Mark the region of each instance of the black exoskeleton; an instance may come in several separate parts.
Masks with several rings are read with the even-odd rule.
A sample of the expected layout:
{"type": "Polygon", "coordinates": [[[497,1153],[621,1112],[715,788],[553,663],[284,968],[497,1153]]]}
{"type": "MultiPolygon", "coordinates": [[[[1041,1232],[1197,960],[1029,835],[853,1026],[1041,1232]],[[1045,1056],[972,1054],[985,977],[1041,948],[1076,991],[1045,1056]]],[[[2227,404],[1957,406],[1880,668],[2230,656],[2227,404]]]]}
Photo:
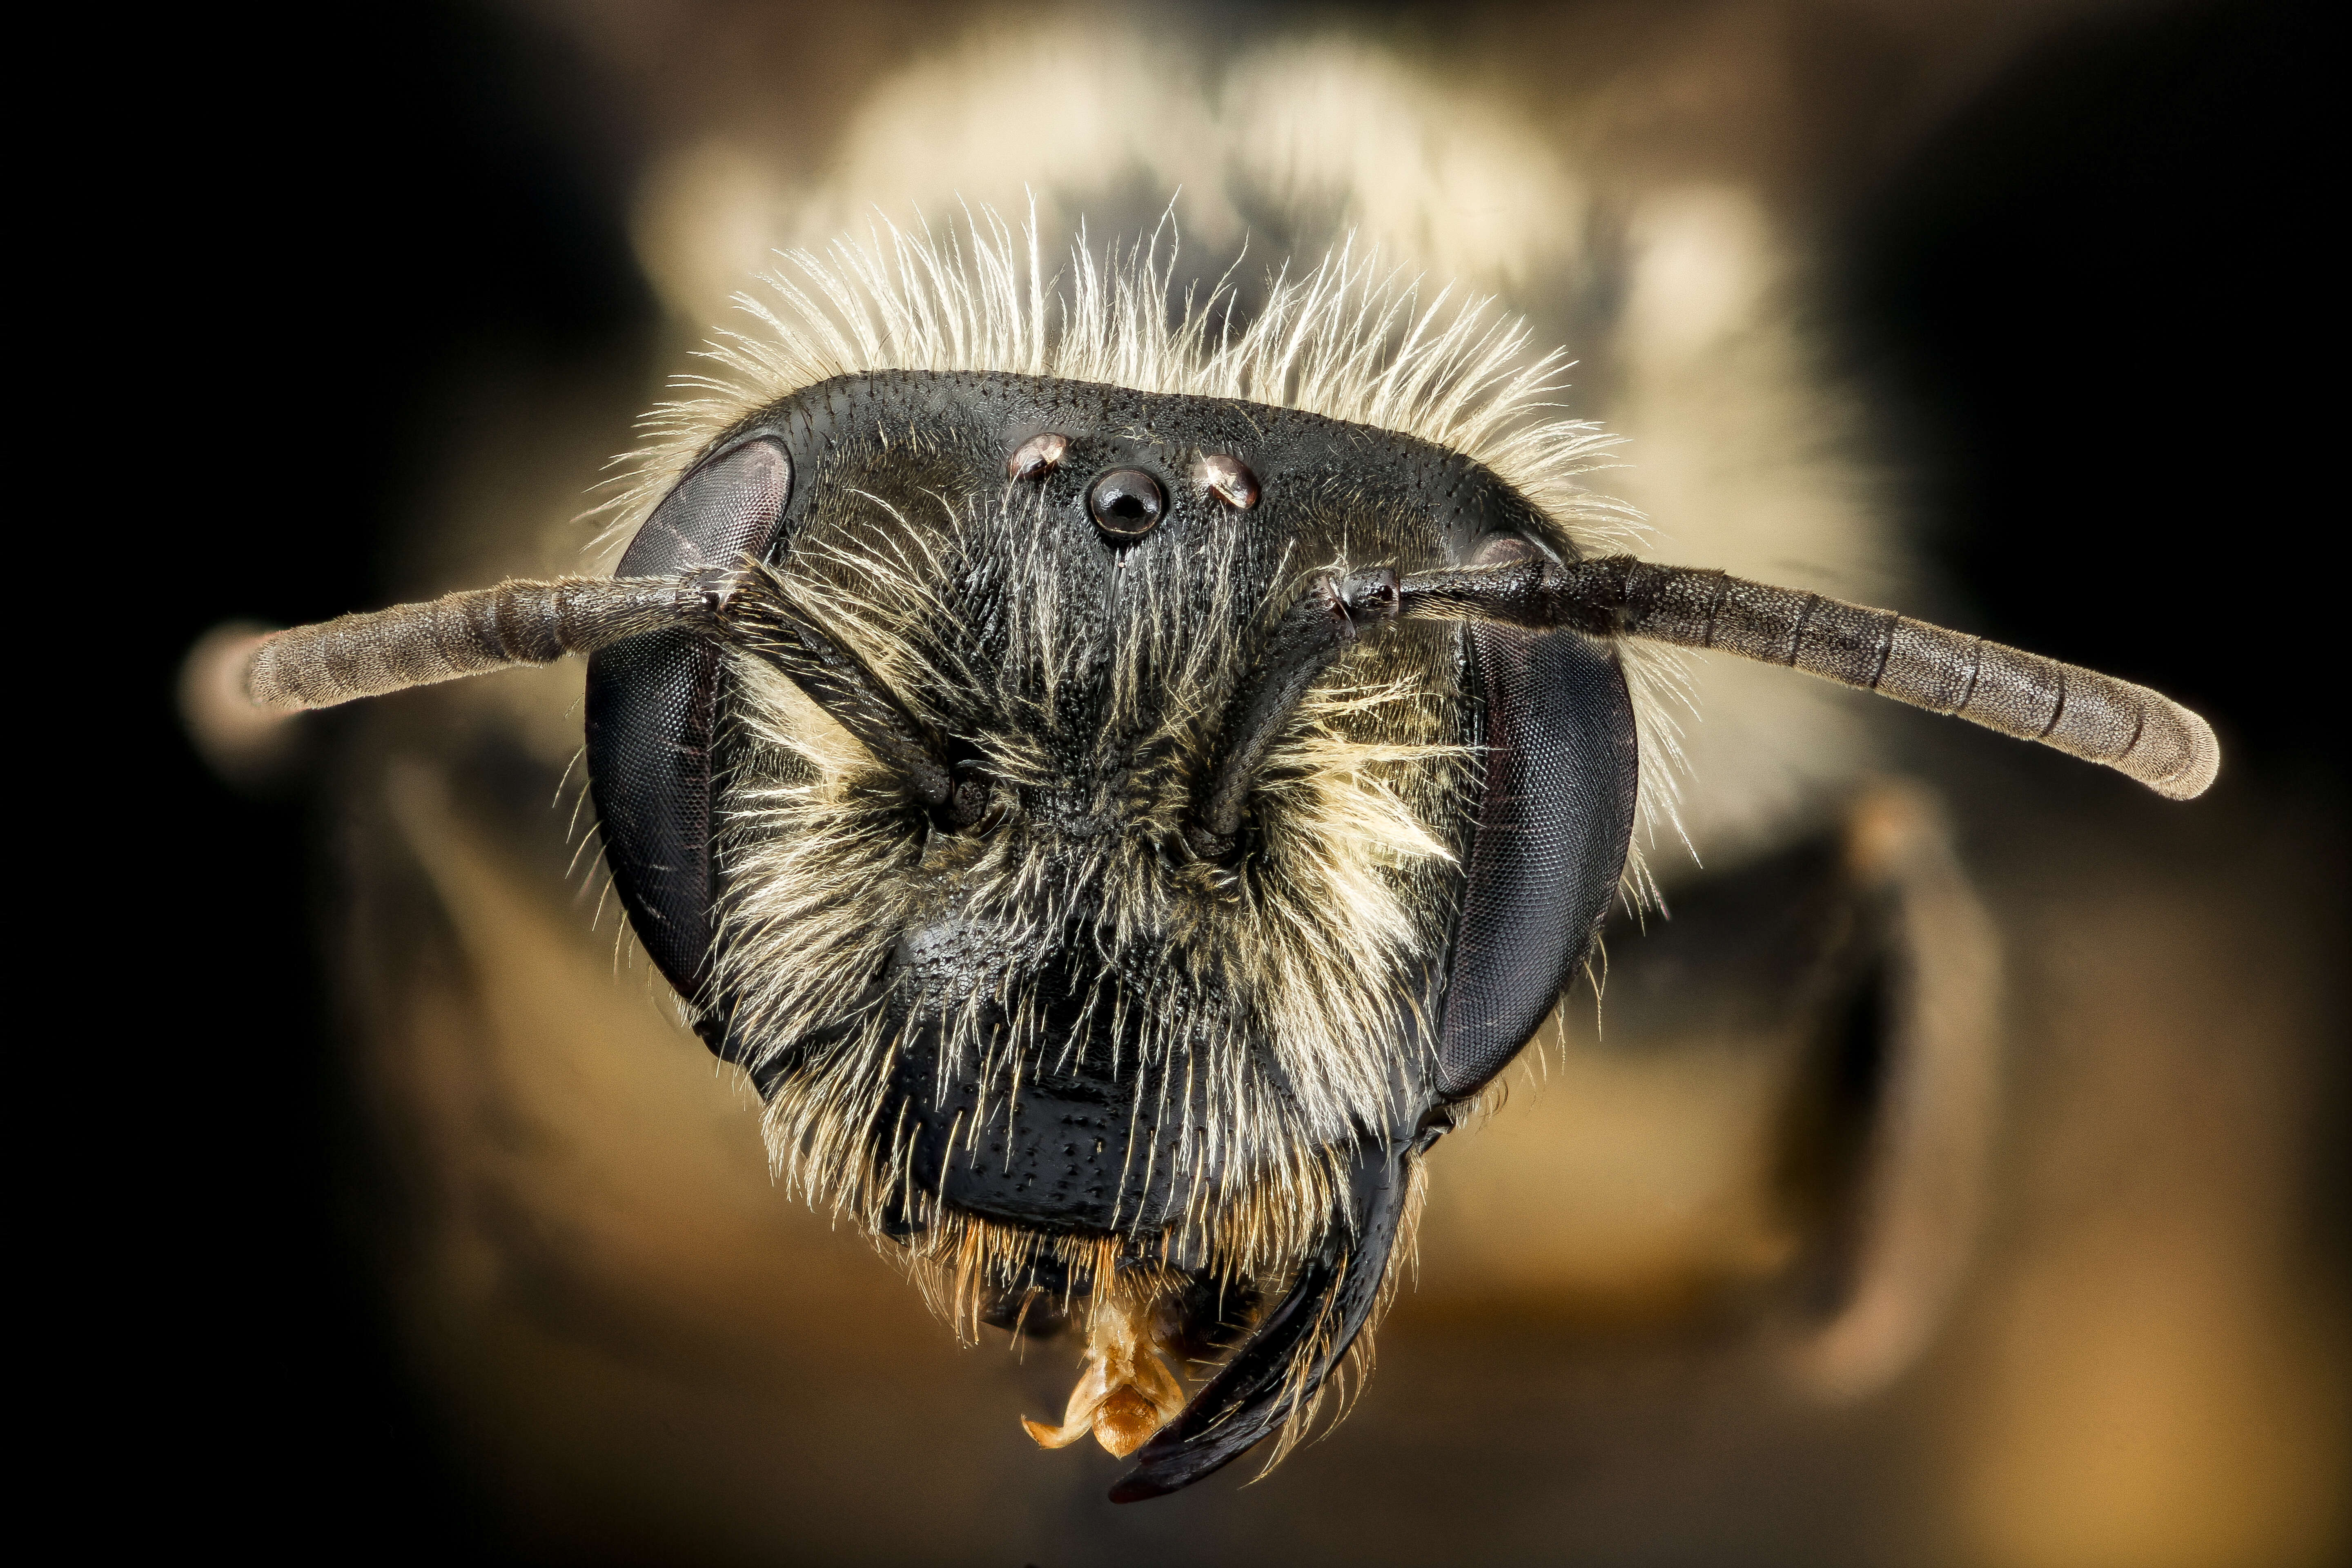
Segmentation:
{"type": "MultiPolygon", "coordinates": [[[[1520,497],[1469,459],[1408,437],[1292,411],[1001,374],[899,373],[824,383],[761,413],[718,443],[640,530],[618,569],[625,577],[662,578],[753,559],[783,568],[798,529],[831,498],[862,493],[909,515],[935,507],[926,492],[991,507],[1010,489],[1034,527],[1052,532],[1063,635],[1092,649],[1063,692],[1049,781],[1022,791],[1024,815],[1079,818],[1097,797],[1105,729],[1151,730],[1166,718],[1113,691],[1113,644],[1144,558],[1174,582],[1231,558],[1236,583],[1196,605],[1255,629],[1316,564],[1343,554],[1418,571],[1520,559],[1573,560],[1572,546],[1520,497]],[[1154,527],[1133,532],[1102,527],[1094,504],[1102,475],[1144,475],[1166,500],[1154,527]],[[1262,499],[1239,510],[1196,477],[1211,455],[1246,465],[1262,499]],[[1040,434],[1065,437],[1060,461],[1032,479],[1007,478],[1010,458],[1040,434]]],[[[1318,1376],[1346,1347],[1378,1298],[1410,1186],[1405,1166],[1536,1031],[1585,952],[1624,867],[1637,793],[1633,713],[1614,649],[1597,639],[1497,626],[1444,626],[1430,638],[1461,699],[1448,706],[1446,743],[1475,751],[1455,819],[1438,825],[1457,858],[1444,934],[1412,994],[1396,998],[1397,1037],[1360,1044],[1393,1078],[1396,1105],[1347,1152],[1353,1189],[1318,1246],[1222,1378],[1144,1452],[1122,1495],[1148,1495],[1207,1473],[1280,1424],[1298,1344],[1319,1332],[1318,1376]]],[[[1212,1086],[1191,1085],[1194,1104],[1138,1103],[1138,1081],[1157,1068],[1117,1037],[1116,1008],[1100,1005],[1102,909],[1070,908],[1053,951],[1038,952],[1034,932],[960,910],[950,895],[929,919],[899,933],[869,1004],[905,1012],[880,1125],[908,1124],[911,1185],[958,1211],[1050,1233],[1112,1236],[1139,1260],[1165,1261],[1170,1226],[1261,1152],[1232,1142],[1186,1161],[1176,1143],[1211,1110],[1212,1086]],[[943,1025],[922,1016],[923,999],[999,985],[1016,973],[1043,1050],[1002,1120],[967,1140],[990,1092],[981,1055],[942,1058],[943,1025]]],[[[721,647],[682,626],[600,650],[590,662],[587,729],[592,786],[615,885],[650,955],[700,1011],[699,1029],[720,1055],[751,1067],[765,1093],[824,1047],[815,1039],[783,1056],[741,1027],[710,966],[729,878],[717,847],[727,757],[721,647]]],[[[1286,621],[1277,617],[1225,678],[1236,699],[1202,728],[1217,756],[1267,747],[1340,644],[1285,667],[1286,621]]],[[[984,628],[1038,584],[985,571],[940,588],[943,614],[984,628]]],[[[1067,1270],[1044,1259],[992,1289],[992,1313],[1028,1292],[1065,1300],[1067,1270]]],[[[1126,761],[1167,769],[1213,815],[1215,772],[1180,753],[1126,761]]],[[[930,740],[950,774],[986,767],[974,736],[944,728],[930,740]]],[[[1194,826],[1163,848],[1186,858],[1214,837],[1194,826]]],[[[1152,823],[1071,823],[1080,832],[1150,832],[1152,823]]],[[[1221,847],[1223,860],[1246,859],[1255,848],[1246,829],[1221,847]]],[[[902,1237],[918,1223],[898,1203],[882,1223],[902,1237]]],[[[1184,1321],[1181,1333],[1213,1340],[1213,1323],[1184,1321]]],[[[1013,1032],[993,1004],[983,1032],[1013,1032]]],[[[1220,1292],[1186,1287],[1211,1311],[1220,1292]]]]}
{"type": "MultiPolygon", "coordinates": [[[[1632,649],[1647,639],[1773,661],[2104,762],[2178,799],[2210,783],[2219,757],[2203,721],[2145,689],[1874,609],[1603,551],[1558,471],[1543,501],[1447,442],[1295,407],[1009,372],[867,370],[812,381],[737,415],[683,464],[608,577],[514,584],[280,634],[255,655],[249,688],[265,705],[313,707],[571,652],[588,652],[587,759],[606,860],[632,926],[714,1052],[745,1068],[767,1102],[771,1152],[793,1185],[901,1251],[958,1322],[1086,1335],[1087,1368],[1061,1426],[1025,1425],[1052,1447],[1088,1432],[1137,1464],[1111,1495],[1127,1501],[1185,1487],[1269,1436],[1295,1441],[1331,1372],[1375,1318],[1416,1215],[1421,1156],[1526,1045],[1559,999],[1625,876],[1643,775],[1632,649]],[[1207,1374],[1188,1399],[1164,1356],[1207,1374]]],[[[1348,360],[1356,408],[1379,406],[1388,374],[1348,360]]],[[[1435,378],[1418,406],[1459,411],[1479,395],[1435,378]]]]}

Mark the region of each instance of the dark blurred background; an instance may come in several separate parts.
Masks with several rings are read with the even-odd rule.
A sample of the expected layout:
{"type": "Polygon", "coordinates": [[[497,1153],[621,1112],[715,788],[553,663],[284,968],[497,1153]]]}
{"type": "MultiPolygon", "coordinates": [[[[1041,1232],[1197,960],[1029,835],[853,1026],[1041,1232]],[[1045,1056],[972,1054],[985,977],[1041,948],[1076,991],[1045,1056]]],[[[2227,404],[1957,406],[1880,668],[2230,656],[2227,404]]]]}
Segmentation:
{"type": "MultiPolygon", "coordinates": [[[[96,1528],[266,1556],[591,1560],[596,1550],[533,1533],[465,1462],[449,1415],[414,1374],[383,1286],[382,1162],[346,1055],[318,915],[341,900],[331,769],[341,716],[310,734],[312,773],[244,789],[225,784],[184,742],[171,674],[193,640],[226,615],[291,623],[383,602],[396,590],[403,535],[491,384],[551,384],[577,365],[664,367],[661,314],[628,241],[629,196],[648,145],[607,65],[530,6],[435,2],[395,7],[162,15],[82,45],[116,61],[81,115],[134,130],[118,156],[61,164],[97,261],[85,275],[103,388],[78,467],[131,506],[131,540],[171,586],[101,642],[123,729],[74,791],[139,845],[91,913],[146,912],[120,964],[76,982],[78,1007],[144,1041],[72,1102],[113,1131],[78,1142],[43,1181],[76,1325],[53,1441],[124,1489],[124,1507],[96,1528]],[[124,442],[121,406],[163,411],[124,442]]],[[[2344,748],[2320,679],[2332,595],[2282,593],[2342,513],[2327,472],[2340,256],[2321,109],[2337,91],[2317,5],[2208,2],[2094,7],[2040,33],[1890,166],[1859,170],[1817,216],[1831,265],[1820,326],[1846,366],[1875,389],[1897,479],[1971,629],[2159,686],[2213,717],[2231,762],[2224,782],[2302,834],[2325,930],[2342,921],[2344,748]]],[[[2310,1082],[2294,1216],[2322,1279],[2341,1279],[2344,1089],[2340,1052],[2310,1082]]],[[[863,67],[921,47],[927,12],[896,9],[856,33],[863,67]]],[[[1377,6],[1369,22],[1402,34],[1444,26],[1444,8],[1377,6]]],[[[2340,991],[2319,1002],[2340,1045],[2340,991]]]]}

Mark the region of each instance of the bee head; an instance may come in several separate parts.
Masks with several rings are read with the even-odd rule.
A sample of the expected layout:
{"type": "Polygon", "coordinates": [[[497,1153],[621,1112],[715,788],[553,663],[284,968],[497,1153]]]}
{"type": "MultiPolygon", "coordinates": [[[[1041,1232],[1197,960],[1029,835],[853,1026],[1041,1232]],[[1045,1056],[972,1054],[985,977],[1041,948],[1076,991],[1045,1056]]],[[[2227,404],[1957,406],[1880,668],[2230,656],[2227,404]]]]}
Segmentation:
{"type": "Polygon", "coordinates": [[[642,526],[620,570],[639,578],[752,562],[760,634],[723,647],[682,633],[637,637],[593,659],[587,708],[591,779],[615,884],[649,952],[694,1005],[704,1037],[761,1087],[773,1155],[794,1185],[940,1266],[956,1312],[1001,1317],[1036,1299],[1083,1302],[1124,1269],[1169,1268],[1163,1296],[1276,1300],[1322,1257],[1381,1278],[1361,1246],[1385,1201],[1401,1224],[1407,1152],[1510,1058],[1548,1014],[1619,881],[1633,826],[1633,711],[1612,647],[1600,639],[1379,619],[1396,572],[1577,554],[1568,536],[1493,472],[1430,441],[1294,410],[1001,373],[893,373],[839,377],[763,407],[709,447],[642,526]]]}
{"type": "Polygon", "coordinates": [[[2210,726],[2157,691],[1904,616],[1606,548],[1610,510],[1574,480],[1601,436],[1555,412],[1559,357],[1521,361],[1524,335],[1463,304],[1450,318],[1343,254],[1288,284],[1237,334],[1139,246],[1103,271],[1079,252],[1068,297],[1024,287],[1010,232],[989,217],[961,244],[897,237],[894,265],[846,246],[847,279],[798,258],[817,295],[781,277],[778,334],[713,351],[740,379],[662,415],[675,435],[615,576],[508,583],[278,634],[252,650],[244,680],[256,703],[289,710],[587,652],[587,756],[606,861],[633,927],[712,1047],[759,1086],[775,1165],[801,1194],[895,1247],[957,1323],[1084,1332],[1089,1368],[1049,1446],[1088,1432],[1139,1461],[1114,1498],[1150,1497],[1192,1482],[1270,1435],[1297,1440],[1334,1364],[1374,1318],[1415,1213],[1421,1155],[1543,1023],[1624,879],[1643,773],[1625,663],[1633,640],[1720,651],[1880,694],[2108,765],[2176,800],[2203,792],[2221,763],[2210,726]],[[1215,1369],[1187,1399],[1168,1357],[1215,1369]]]}

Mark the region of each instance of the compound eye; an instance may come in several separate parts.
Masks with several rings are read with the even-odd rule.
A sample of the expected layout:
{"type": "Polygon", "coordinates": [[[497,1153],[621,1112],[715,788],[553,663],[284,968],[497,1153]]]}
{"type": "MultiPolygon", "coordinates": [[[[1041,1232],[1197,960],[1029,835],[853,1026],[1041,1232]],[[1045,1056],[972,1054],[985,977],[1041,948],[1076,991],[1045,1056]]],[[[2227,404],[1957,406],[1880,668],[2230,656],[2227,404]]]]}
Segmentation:
{"type": "Polygon", "coordinates": [[[1105,472],[1094,481],[1087,493],[1088,510],[1100,531],[1114,542],[1137,541],[1159,525],[1166,510],[1166,498],[1160,482],[1151,475],[1140,469],[1124,468],[1105,472]]]}

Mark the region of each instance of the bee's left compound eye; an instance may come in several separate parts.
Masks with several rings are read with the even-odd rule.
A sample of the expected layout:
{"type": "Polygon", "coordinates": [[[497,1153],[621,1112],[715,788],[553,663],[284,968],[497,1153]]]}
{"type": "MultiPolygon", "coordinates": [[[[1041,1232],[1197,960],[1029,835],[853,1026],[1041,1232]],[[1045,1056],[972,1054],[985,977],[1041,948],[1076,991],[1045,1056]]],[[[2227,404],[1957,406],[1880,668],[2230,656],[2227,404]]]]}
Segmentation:
{"type": "Polygon", "coordinates": [[[1133,542],[1148,533],[1160,522],[1166,510],[1166,496],[1157,479],[1141,469],[1125,468],[1108,471],[1096,479],[1087,494],[1088,510],[1097,527],[1108,539],[1115,542],[1133,542]]]}

